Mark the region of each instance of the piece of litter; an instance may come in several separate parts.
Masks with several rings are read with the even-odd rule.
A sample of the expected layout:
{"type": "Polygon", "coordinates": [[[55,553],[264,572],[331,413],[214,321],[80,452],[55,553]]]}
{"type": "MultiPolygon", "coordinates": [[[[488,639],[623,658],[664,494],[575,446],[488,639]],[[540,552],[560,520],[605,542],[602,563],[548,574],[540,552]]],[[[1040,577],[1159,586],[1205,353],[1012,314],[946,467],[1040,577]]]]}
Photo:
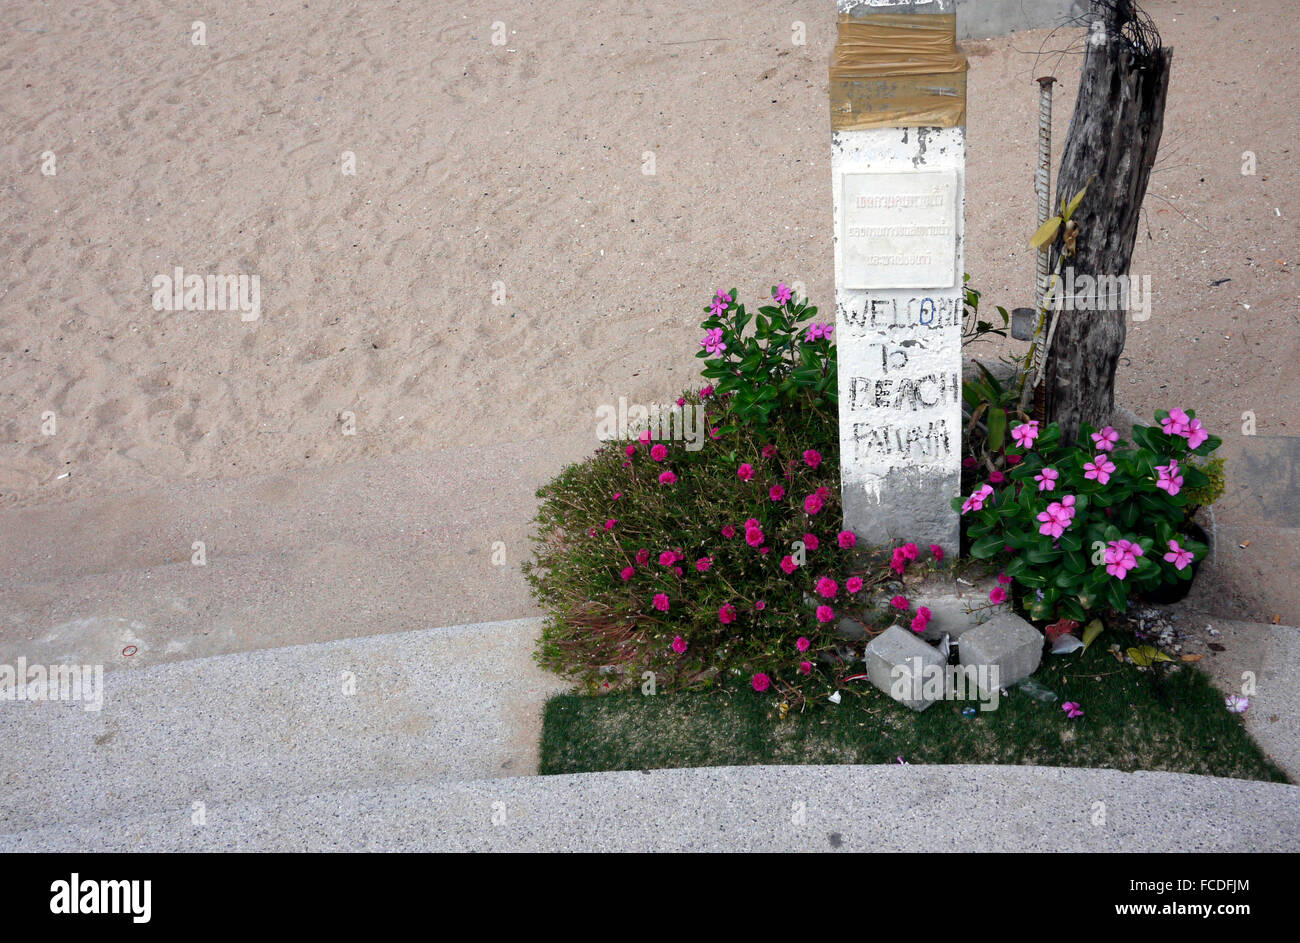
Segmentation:
{"type": "Polygon", "coordinates": [[[1225,700],[1225,704],[1229,710],[1234,713],[1244,713],[1249,707],[1249,698],[1234,695],[1230,695],[1225,700]]]}
{"type": "Polygon", "coordinates": [[[56,477],[56,480],[61,480],[70,476],[70,472],[66,472],[56,477]]]}
{"type": "Polygon", "coordinates": [[[841,695],[839,691],[836,691],[828,697],[829,701],[834,704],[839,704],[841,701],[841,695]]]}
{"type": "Polygon", "coordinates": [[[1239,549],[1245,549],[1249,547],[1251,542],[1250,540],[1246,540],[1239,544],[1239,549]]]}

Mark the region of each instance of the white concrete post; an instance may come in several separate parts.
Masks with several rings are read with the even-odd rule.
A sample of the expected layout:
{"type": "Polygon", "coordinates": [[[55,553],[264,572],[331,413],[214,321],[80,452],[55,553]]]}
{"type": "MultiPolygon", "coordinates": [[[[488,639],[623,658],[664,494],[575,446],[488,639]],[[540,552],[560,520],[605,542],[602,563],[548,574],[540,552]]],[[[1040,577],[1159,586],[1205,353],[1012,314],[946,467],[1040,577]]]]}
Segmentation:
{"type": "MultiPolygon", "coordinates": [[[[845,526],[871,545],[900,540],[939,545],[954,556],[959,546],[958,516],[949,504],[960,488],[965,132],[959,127],[886,127],[831,132],[842,490],[845,526]]],[[[855,17],[882,12],[927,15],[953,12],[953,0],[838,0],[838,11],[855,17]]]]}

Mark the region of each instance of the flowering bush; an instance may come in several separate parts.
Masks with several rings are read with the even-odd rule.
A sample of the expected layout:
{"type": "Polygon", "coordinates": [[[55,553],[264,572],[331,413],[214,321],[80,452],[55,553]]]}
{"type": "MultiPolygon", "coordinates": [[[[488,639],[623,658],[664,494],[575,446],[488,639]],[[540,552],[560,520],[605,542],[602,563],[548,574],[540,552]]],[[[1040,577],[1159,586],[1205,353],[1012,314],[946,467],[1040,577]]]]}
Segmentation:
{"type": "Polygon", "coordinates": [[[831,691],[834,653],[843,642],[833,631],[844,609],[864,609],[872,591],[890,577],[882,562],[872,567],[853,533],[841,530],[837,422],[824,412],[823,383],[835,384],[833,349],[824,331],[798,333],[793,326],[816,311],[792,300],[779,286],[773,293],[778,305],[760,310],[758,334],[767,341],[738,364],[723,355],[750,342],[737,340],[748,319],[724,292],[717,297],[705,326],[706,375],[718,381],[678,401],[705,409],[710,432],[703,448],[691,451],[680,441],[656,441],[645,431],[634,441],[607,445],[539,490],[535,560],[523,567],[536,597],[549,616],[537,659],[547,668],[584,681],[592,691],[642,683],[645,670],[655,672],[657,686],[710,682],[724,672],[741,677],[757,691],[797,692],[820,682],[831,691]],[[795,384],[774,399],[761,377],[795,384]]]}
{"type": "Polygon", "coordinates": [[[1062,444],[1056,423],[1041,431],[1037,422],[1022,423],[1011,429],[1013,468],[952,502],[965,519],[973,557],[1012,556],[1003,571],[1025,590],[1024,604],[1033,619],[1062,617],[1084,622],[1089,612],[1106,607],[1124,612],[1130,590],[1148,590],[1191,577],[1191,564],[1205,554],[1207,546],[1187,536],[1189,490],[1204,488],[1210,481],[1190,457],[1210,455],[1222,441],[1205,430],[1193,413],[1177,409],[1155,413],[1160,427],[1134,425],[1131,447],[1109,425],[1098,432],[1085,425],[1074,444],[1062,444]]]}
{"type": "Polygon", "coordinates": [[[837,394],[836,348],[831,342],[834,323],[806,323],[817,315],[817,308],[797,298],[783,282],[771,289],[773,303],[759,307],[752,334],[744,335],[752,316],[735,299],[737,291],[718,291],[705,310],[710,313],[702,325],[706,332],[696,356],[706,360],[702,375],[713,381],[718,396],[735,396],[729,403],[732,415],[728,432],[738,424],[767,425],[775,412],[794,406],[808,406],[822,424],[835,423],[837,394]]]}

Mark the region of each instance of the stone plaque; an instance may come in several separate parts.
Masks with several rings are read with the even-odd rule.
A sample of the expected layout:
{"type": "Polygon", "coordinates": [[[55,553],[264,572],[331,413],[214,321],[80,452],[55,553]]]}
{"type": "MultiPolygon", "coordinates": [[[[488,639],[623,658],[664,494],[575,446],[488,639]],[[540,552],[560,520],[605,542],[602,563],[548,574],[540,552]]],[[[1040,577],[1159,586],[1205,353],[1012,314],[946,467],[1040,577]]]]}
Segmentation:
{"type": "Polygon", "coordinates": [[[844,289],[951,288],[957,284],[956,259],[958,196],[956,171],[950,170],[884,172],[844,172],[842,176],[840,247],[844,289]]]}

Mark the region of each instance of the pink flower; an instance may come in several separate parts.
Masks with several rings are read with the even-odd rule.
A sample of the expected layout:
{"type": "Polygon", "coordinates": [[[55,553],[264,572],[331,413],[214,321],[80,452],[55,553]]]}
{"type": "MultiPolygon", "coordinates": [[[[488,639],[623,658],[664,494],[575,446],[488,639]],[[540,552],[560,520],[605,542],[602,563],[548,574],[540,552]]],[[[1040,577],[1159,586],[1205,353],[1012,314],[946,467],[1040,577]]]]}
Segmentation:
{"type": "Polygon", "coordinates": [[[817,582],[815,589],[818,595],[828,599],[834,599],[838,592],[838,584],[833,580],[827,577],[821,577],[817,582]]]}
{"type": "Polygon", "coordinates": [[[679,397],[675,403],[680,407],[684,407],[686,404],[686,399],[683,397],[679,397]]]}
{"type": "Polygon", "coordinates": [[[1013,440],[1017,446],[1026,449],[1032,448],[1034,441],[1039,436],[1038,421],[1030,421],[1032,422],[1023,423],[1012,428],[1011,433],[1013,440]]]}
{"type": "Polygon", "coordinates": [[[648,549],[643,548],[638,550],[636,556],[636,561],[638,565],[644,566],[648,564],[650,557],[650,553],[648,549]]]}
{"type": "Polygon", "coordinates": [[[757,673],[752,676],[751,683],[754,691],[761,693],[766,692],[770,686],[770,680],[769,676],[763,673],[757,673]]]}
{"type": "Polygon", "coordinates": [[[1123,539],[1109,542],[1104,557],[1107,573],[1121,580],[1125,579],[1128,572],[1137,565],[1137,557],[1143,556],[1144,552],[1139,544],[1123,539]]]}
{"type": "Polygon", "coordinates": [[[790,301],[792,296],[792,292],[790,288],[786,286],[784,282],[778,285],[773,296],[779,305],[783,305],[790,301]]]}
{"type": "Polygon", "coordinates": [[[1089,435],[1095,444],[1096,449],[1101,452],[1108,452],[1114,450],[1118,441],[1118,433],[1112,426],[1107,426],[1098,432],[1094,432],[1089,435]]]}
{"type": "Polygon", "coordinates": [[[769,459],[776,455],[776,447],[770,444],[762,447],[761,453],[763,458],[769,459]]]}
{"type": "Polygon", "coordinates": [[[816,489],[814,493],[824,501],[830,498],[830,489],[825,486],[821,486],[816,489]]]}
{"type": "Polygon", "coordinates": [[[1045,467],[1039,474],[1035,475],[1034,480],[1039,483],[1038,491],[1054,491],[1059,477],[1059,472],[1053,468],[1045,467]]]}
{"type": "Polygon", "coordinates": [[[928,623],[932,617],[932,612],[928,607],[922,606],[917,609],[918,617],[923,619],[928,623]]]}
{"type": "Polygon", "coordinates": [[[997,583],[1004,586],[1009,585],[1013,582],[1013,579],[1004,573],[1000,573],[997,577],[997,583]]]}
{"type": "Polygon", "coordinates": [[[674,566],[673,569],[674,574],[679,578],[683,576],[683,569],[679,566],[674,566]]]}
{"type": "Polygon", "coordinates": [[[607,530],[613,529],[617,522],[617,519],[607,519],[603,527],[607,530]]]}
{"type": "Polygon", "coordinates": [[[1169,552],[1164,555],[1163,559],[1167,562],[1174,564],[1175,568],[1180,571],[1184,569],[1194,561],[1194,553],[1186,548],[1181,548],[1176,540],[1169,540],[1169,552]]]}
{"type": "Polygon", "coordinates": [[[666,447],[662,444],[655,444],[650,451],[650,457],[657,462],[662,462],[667,456],[668,452],[666,447]]]}
{"type": "Polygon", "coordinates": [[[737,474],[740,479],[744,481],[749,481],[753,476],[754,471],[752,466],[747,463],[742,463],[738,469],[737,474]]]}
{"type": "Polygon", "coordinates": [[[910,626],[912,630],[918,634],[924,633],[928,627],[928,620],[919,614],[912,619],[910,626]]]}
{"type": "Polygon", "coordinates": [[[670,485],[675,484],[678,480],[676,475],[671,471],[663,471],[659,477],[659,483],[670,485]]]}
{"type": "Polygon", "coordinates": [[[653,598],[653,605],[655,609],[666,613],[669,609],[669,598],[666,594],[658,593],[653,598]]]}
{"type": "MultiPolygon", "coordinates": [[[[706,331],[705,336],[699,345],[711,355],[715,355],[719,354],[727,349],[727,345],[722,341],[723,333],[722,328],[714,328],[706,331]]],[[[715,314],[720,312],[715,311],[715,314]]]]}
{"type": "Polygon", "coordinates": [[[796,641],[796,650],[801,653],[808,651],[810,647],[810,640],[801,636],[796,641]]]}
{"type": "Polygon", "coordinates": [[[1005,475],[1000,471],[995,469],[990,474],[989,479],[992,484],[1002,484],[1005,480],[1005,475]]]}
{"type": "Polygon", "coordinates": [[[635,575],[635,569],[631,565],[623,569],[620,574],[623,581],[628,581],[635,575]]]}
{"type": "Polygon", "coordinates": [[[997,586],[992,589],[989,594],[989,600],[995,604],[1000,604],[1006,601],[1007,595],[1007,591],[1001,586],[997,586]]]}
{"type": "Polygon", "coordinates": [[[639,435],[639,441],[643,444],[648,444],[652,438],[650,430],[643,430],[639,435]]]}
{"type": "Polygon", "coordinates": [[[1172,435],[1187,436],[1190,428],[1190,420],[1186,413],[1180,409],[1176,408],[1171,410],[1166,418],[1162,420],[1162,430],[1165,434],[1172,435]]]}
{"type": "Polygon", "coordinates": [[[636,446],[632,444],[628,444],[625,449],[625,454],[629,457],[635,456],[636,452],[636,446]]]}
{"type": "Polygon", "coordinates": [[[771,487],[769,491],[770,500],[774,502],[779,502],[785,497],[785,491],[784,487],[778,484],[771,487]]]}
{"type": "Polygon", "coordinates": [[[736,529],[732,524],[727,524],[721,529],[721,533],[724,538],[731,539],[736,535],[736,529]]]}
{"type": "Polygon", "coordinates": [[[1023,457],[1014,453],[1005,455],[1005,460],[1008,466],[1013,466],[1017,465],[1021,462],[1023,457]]]}
{"type": "Polygon", "coordinates": [[[671,643],[672,650],[679,655],[685,653],[688,647],[686,641],[680,636],[676,636],[671,643]]]}
{"type": "Polygon", "coordinates": [[[807,514],[814,515],[824,508],[824,501],[818,494],[812,494],[807,497],[804,502],[804,509],[807,514]]]}
{"type": "Polygon", "coordinates": [[[1042,534],[1058,538],[1071,526],[1076,511],[1075,506],[1075,496],[1067,495],[1062,498],[1060,502],[1052,502],[1045,511],[1038,514],[1036,519],[1042,523],[1038,531],[1042,534]]]}
{"type": "Polygon", "coordinates": [[[711,567],[713,562],[711,557],[706,557],[701,558],[696,561],[695,566],[698,572],[703,573],[708,571],[711,567]]]}
{"type": "Polygon", "coordinates": [[[836,617],[834,611],[829,605],[819,605],[816,610],[816,617],[820,622],[827,623],[831,621],[836,617]]]}
{"type": "Polygon", "coordinates": [[[718,611],[719,621],[723,624],[730,624],[734,622],[736,618],[736,611],[730,603],[725,603],[718,611]]]}
{"type": "Polygon", "coordinates": [[[849,577],[845,582],[845,587],[848,592],[852,594],[855,594],[861,591],[863,587],[863,580],[859,577],[853,576],[855,577],[849,577]]]}
{"type": "Polygon", "coordinates": [[[1105,453],[1097,453],[1092,462],[1084,464],[1085,474],[1085,479],[1095,479],[1100,484],[1104,485],[1109,482],[1111,474],[1116,470],[1116,466],[1110,461],[1105,453]]]}
{"type": "Polygon", "coordinates": [[[659,556],[658,561],[660,565],[666,567],[671,566],[677,561],[677,557],[674,551],[670,550],[665,550],[659,556]]]}
{"type": "Polygon", "coordinates": [[[621,498],[622,496],[622,492],[615,492],[613,495],[613,500],[617,500],[621,498]]]}
{"type": "Polygon", "coordinates": [[[803,454],[803,458],[806,464],[811,468],[815,469],[822,463],[822,456],[817,450],[806,450],[803,454]]]}
{"type": "Polygon", "coordinates": [[[715,427],[710,430],[710,437],[715,440],[720,437],[720,428],[715,427]]]}
{"type": "Polygon", "coordinates": [[[806,533],[803,536],[803,540],[805,547],[809,552],[816,551],[819,547],[819,540],[814,534],[806,533]]]}
{"type": "Polygon", "coordinates": [[[710,385],[707,385],[699,390],[699,395],[702,399],[706,399],[712,396],[714,392],[714,388],[710,385]]]}
{"type": "Polygon", "coordinates": [[[915,543],[909,542],[902,545],[900,550],[904,558],[909,561],[917,560],[919,553],[919,548],[915,543]]]}
{"type": "Polygon", "coordinates": [[[1158,477],[1156,487],[1167,492],[1171,497],[1177,495],[1181,489],[1184,479],[1179,473],[1179,465],[1176,459],[1171,459],[1168,466],[1156,466],[1158,477]]]}
{"type": "Polygon", "coordinates": [[[892,554],[890,569],[896,574],[902,576],[908,563],[902,553],[901,548],[895,548],[892,554]]]}
{"type": "Polygon", "coordinates": [[[751,527],[747,527],[745,537],[747,543],[753,547],[758,547],[764,542],[764,535],[762,529],[756,526],[751,527]]]}
{"type": "Polygon", "coordinates": [[[792,574],[798,567],[798,565],[790,555],[785,555],[779,563],[781,569],[788,575],[792,574]]]}
{"type": "Polygon", "coordinates": [[[1070,719],[1075,719],[1084,715],[1083,711],[1077,702],[1066,702],[1062,705],[1062,709],[1070,719]]]}
{"type": "Polygon", "coordinates": [[[944,551],[940,545],[930,545],[929,548],[934,558],[938,562],[942,562],[944,555],[944,551]]]}
{"type": "Polygon", "coordinates": [[[985,503],[993,494],[993,489],[991,485],[985,484],[970,495],[963,504],[961,512],[963,515],[969,511],[978,511],[983,509],[985,503]]]}
{"type": "Polygon", "coordinates": [[[839,546],[846,549],[854,547],[857,539],[855,533],[845,530],[839,532],[837,536],[837,541],[839,546]]]}
{"type": "Polygon", "coordinates": [[[1194,449],[1200,446],[1209,437],[1209,433],[1203,427],[1199,419],[1190,419],[1187,434],[1189,448],[1194,449]]]}
{"type": "Polygon", "coordinates": [[[799,668],[800,672],[805,675],[810,675],[812,668],[812,664],[807,661],[802,661],[799,668]]]}
{"type": "Polygon", "coordinates": [[[897,595],[890,600],[892,606],[900,610],[907,610],[909,607],[909,602],[903,595],[897,595]]]}
{"type": "Polygon", "coordinates": [[[762,611],[766,608],[766,604],[764,600],[758,600],[755,604],[755,611],[762,611]]]}

